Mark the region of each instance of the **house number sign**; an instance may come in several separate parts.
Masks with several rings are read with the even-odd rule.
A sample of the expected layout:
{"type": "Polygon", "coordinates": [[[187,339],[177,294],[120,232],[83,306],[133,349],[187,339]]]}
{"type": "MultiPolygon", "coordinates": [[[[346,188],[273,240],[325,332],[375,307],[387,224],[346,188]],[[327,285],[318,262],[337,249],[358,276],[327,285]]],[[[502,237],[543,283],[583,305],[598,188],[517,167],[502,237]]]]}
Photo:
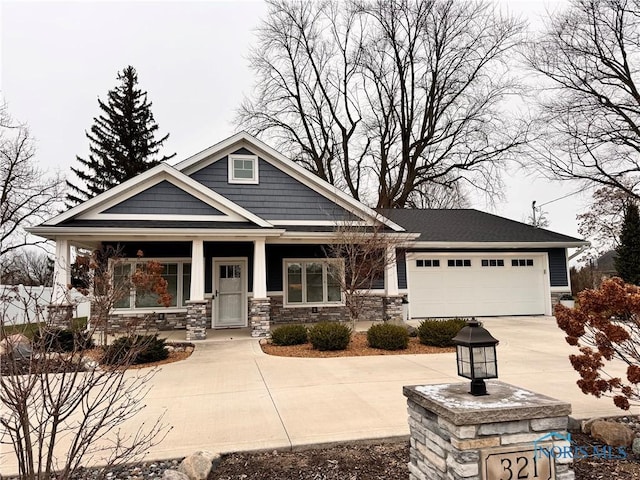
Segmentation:
{"type": "Polygon", "coordinates": [[[526,447],[520,446],[486,450],[481,452],[481,471],[483,480],[555,480],[555,462],[550,458],[535,451],[533,447],[526,447]]]}

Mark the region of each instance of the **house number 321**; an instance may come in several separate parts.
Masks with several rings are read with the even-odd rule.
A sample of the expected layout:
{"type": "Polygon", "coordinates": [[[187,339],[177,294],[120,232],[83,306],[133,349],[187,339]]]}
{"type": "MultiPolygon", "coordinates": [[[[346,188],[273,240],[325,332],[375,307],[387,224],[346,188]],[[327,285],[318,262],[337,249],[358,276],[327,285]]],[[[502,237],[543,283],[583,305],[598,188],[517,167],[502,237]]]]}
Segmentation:
{"type": "Polygon", "coordinates": [[[501,462],[504,472],[500,480],[515,480],[513,479],[521,480],[534,479],[538,478],[537,461],[534,455],[531,462],[533,470],[532,473],[529,468],[529,458],[526,456],[517,456],[515,459],[515,466],[511,458],[502,458],[501,462]]]}
{"type": "Polygon", "coordinates": [[[554,464],[547,456],[536,456],[535,450],[516,450],[516,446],[511,448],[500,448],[494,451],[490,450],[482,452],[482,476],[483,480],[555,480],[555,471],[554,464]]]}

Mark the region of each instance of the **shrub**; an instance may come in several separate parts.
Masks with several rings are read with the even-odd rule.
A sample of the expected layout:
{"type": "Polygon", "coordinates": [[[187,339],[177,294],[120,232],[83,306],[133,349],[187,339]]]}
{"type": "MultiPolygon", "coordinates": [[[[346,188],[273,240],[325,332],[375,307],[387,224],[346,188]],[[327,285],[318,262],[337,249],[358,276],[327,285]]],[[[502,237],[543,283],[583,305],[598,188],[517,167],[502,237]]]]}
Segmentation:
{"type": "Polygon", "coordinates": [[[308,329],[308,337],[314,348],[322,351],[335,350],[343,350],[347,348],[351,337],[351,328],[344,324],[336,322],[320,322],[308,329]]]}
{"type": "Polygon", "coordinates": [[[159,361],[168,358],[169,352],[165,345],[166,339],[160,338],[156,335],[131,335],[118,338],[107,347],[104,353],[102,361],[107,364],[114,365],[126,363],[137,364],[149,363],[159,361]]]}
{"type": "Polygon", "coordinates": [[[387,350],[395,350],[406,349],[408,345],[409,337],[407,329],[404,326],[387,323],[372,325],[367,332],[367,340],[370,347],[387,350]]]}
{"type": "Polygon", "coordinates": [[[308,339],[307,334],[307,328],[302,325],[284,325],[276,328],[271,332],[271,338],[273,343],[280,346],[297,345],[306,343],[308,339]]]}
{"type": "Polygon", "coordinates": [[[54,328],[43,328],[34,333],[33,339],[34,344],[41,346],[45,351],[52,352],[72,352],[72,351],[89,349],[94,347],[94,343],[90,332],[76,331],[70,329],[54,328]]]}
{"type": "Polygon", "coordinates": [[[466,319],[456,318],[455,319],[441,320],[426,320],[420,323],[418,327],[418,335],[422,344],[441,347],[451,346],[453,345],[452,340],[463,327],[466,326],[466,319]]]}

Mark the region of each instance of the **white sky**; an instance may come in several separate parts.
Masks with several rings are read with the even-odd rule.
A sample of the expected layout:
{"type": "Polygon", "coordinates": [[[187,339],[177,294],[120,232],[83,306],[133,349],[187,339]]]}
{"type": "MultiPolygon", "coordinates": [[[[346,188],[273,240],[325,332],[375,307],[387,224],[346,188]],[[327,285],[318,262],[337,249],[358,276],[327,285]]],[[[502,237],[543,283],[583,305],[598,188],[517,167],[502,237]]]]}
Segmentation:
{"type": "MultiPolygon", "coordinates": [[[[140,88],[147,91],[160,134],[171,133],[162,153],[177,153],[172,164],[212,145],[234,133],[233,118],[243,96],[250,93],[253,79],[246,57],[254,37],[253,30],[266,11],[265,5],[258,1],[88,2],[40,2],[3,0],[0,5],[1,48],[0,65],[0,89],[14,118],[28,124],[37,141],[37,160],[41,165],[67,173],[70,166],[77,166],[75,155],[86,157],[89,146],[85,134],[99,113],[97,98],[106,99],[107,92],[117,84],[116,74],[130,63],[137,69],[140,88]]],[[[522,172],[505,173],[506,201],[496,203],[494,208],[479,200],[473,207],[523,222],[531,212],[532,199],[540,205],[577,190],[578,185],[553,183],[522,172]]],[[[578,194],[545,206],[552,230],[577,237],[576,214],[585,209],[589,197],[578,194]]],[[[535,26],[546,9],[555,9],[562,0],[500,0],[512,13],[524,16],[535,26]]]]}

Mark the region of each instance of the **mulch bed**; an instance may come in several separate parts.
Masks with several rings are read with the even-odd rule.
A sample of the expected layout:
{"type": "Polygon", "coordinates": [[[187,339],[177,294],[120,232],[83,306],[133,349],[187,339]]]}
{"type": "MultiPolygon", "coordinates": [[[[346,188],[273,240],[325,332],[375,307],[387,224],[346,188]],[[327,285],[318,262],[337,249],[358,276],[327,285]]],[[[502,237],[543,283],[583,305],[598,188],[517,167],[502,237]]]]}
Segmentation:
{"type": "Polygon", "coordinates": [[[392,351],[372,348],[368,346],[366,333],[362,332],[352,334],[351,340],[346,350],[334,351],[323,351],[315,350],[310,343],[300,345],[288,346],[278,346],[268,342],[262,343],[262,350],[269,355],[292,357],[320,358],[354,356],[389,355],[412,354],[423,354],[446,353],[455,352],[455,347],[434,347],[421,344],[418,338],[414,337],[409,339],[409,344],[407,349],[392,351]]]}

